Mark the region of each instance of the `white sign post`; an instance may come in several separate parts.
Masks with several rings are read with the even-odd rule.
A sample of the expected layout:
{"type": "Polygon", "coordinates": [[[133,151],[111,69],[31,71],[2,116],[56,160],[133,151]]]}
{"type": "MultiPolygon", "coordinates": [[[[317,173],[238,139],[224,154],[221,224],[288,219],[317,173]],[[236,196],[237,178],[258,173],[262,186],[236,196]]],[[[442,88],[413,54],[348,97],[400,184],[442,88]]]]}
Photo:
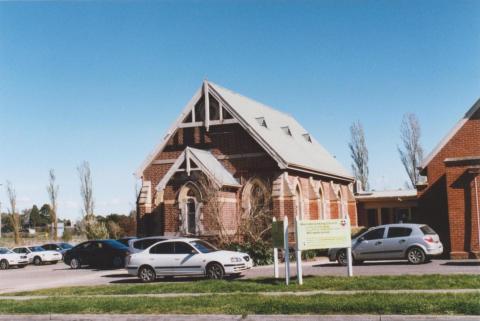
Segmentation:
{"type": "Polygon", "coordinates": [[[273,218],[272,227],[272,239],[274,254],[274,274],[275,278],[279,278],[279,270],[278,249],[284,249],[285,265],[285,272],[286,284],[289,284],[290,275],[289,258],[288,235],[288,219],[286,216],[283,221],[277,222],[276,218],[273,218]]]}
{"type": "Polygon", "coordinates": [[[285,215],[283,223],[284,231],[284,246],[285,266],[285,271],[286,285],[289,285],[290,277],[290,269],[289,252],[288,233],[288,217],[286,216],[285,215]]]}
{"type": "MultiPolygon", "coordinates": [[[[279,278],[279,267],[278,252],[277,243],[276,245],[274,241],[273,248],[274,254],[273,252],[274,258],[274,278],[277,279],[279,278]]],[[[277,231],[275,231],[277,221],[275,217],[273,217],[272,231],[272,235],[275,235],[277,231]]],[[[283,226],[281,232],[283,233],[283,226]]]]}
{"type": "MultiPolygon", "coordinates": [[[[298,242],[296,244],[296,264],[297,280],[299,285],[303,285],[303,280],[302,261],[301,250],[298,245],[298,242]]],[[[295,219],[295,231],[296,239],[298,240],[298,236],[297,236],[299,232],[298,228],[299,224],[299,220],[298,215],[295,219]]]]}

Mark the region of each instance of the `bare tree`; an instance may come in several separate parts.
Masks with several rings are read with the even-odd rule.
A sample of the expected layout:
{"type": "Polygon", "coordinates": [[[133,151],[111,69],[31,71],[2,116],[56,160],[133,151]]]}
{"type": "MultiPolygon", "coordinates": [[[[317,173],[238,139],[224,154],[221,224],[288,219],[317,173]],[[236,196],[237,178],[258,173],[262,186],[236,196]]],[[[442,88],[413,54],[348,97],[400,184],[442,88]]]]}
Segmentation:
{"type": "Polygon", "coordinates": [[[77,169],[80,181],[80,192],[83,204],[83,214],[82,229],[88,239],[101,239],[108,238],[108,231],[104,223],[98,221],[94,213],[93,181],[89,164],[87,161],[84,161],[77,169]]]}
{"type": "Polygon", "coordinates": [[[20,221],[19,216],[16,209],[16,199],[17,201],[16,193],[15,189],[10,181],[6,181],[6,187],[7,195],[10,207],[8,211],[14,234],[14,240],[15,244],[19,244],[20,242],[20,221]]]}
{"type": "Polygon", "coordinates": [[[399,154],[410,181],[409,187],[415,187],[419,180],[420,175],[418,167],[423,159],[423,149],[420,142],[421,134],[421,128],[418,120],[415,114],[410,113],[404,115],[400,130],[401,134],[402,148],[398,147],[399,154]]]}
{"type": "Polygon", "coordinates": [[[236,234],[228,230],[225,219],[223,216],[225,203],[222,199],[221,194],[222,194],[221,187],[212,179],[205,175],[201,175],[198,180],[199,185],[202,190],[202,200],[203,206],[202,210],[205,222],[208,222],[208,229],[215,232],[220,246],[222,246],[231,243],[236,234]]]}
{"type": "Polygon", "coordinates": [[[77,167],[77,171],[79,176],[80,182],[80,191],[83,204],[83,214],[85,218],[90,218],[88,217],[94,216],[94,206],[93,189],[93,185],[90,167],[89,163],[85,160],[82,164],[77,167]]]}
{"type": "Polygon", "coordinates": [[[368,159],[369,161],[368,150],[366,144],[365,136],[363,127],[359,120],[353,123],[350,127],[351,140],[349,146],[351,157],[353,162],[352,169],[356,179],[361,182],[363,190],[369,190],[369,176],[368,159]]]}
{"type": "Polygon", "coordinates": [[[53,238],[56,242],[57,238],[58,223],[57,214],[57,204],[59,187],[56,183],[56,177],[53,169],[50,169],[49,174],[49,183],[47,186],[47,192],[50,200],[51,216],[51,227],[52,225],[51,233],[53,236],[53,238]]]}

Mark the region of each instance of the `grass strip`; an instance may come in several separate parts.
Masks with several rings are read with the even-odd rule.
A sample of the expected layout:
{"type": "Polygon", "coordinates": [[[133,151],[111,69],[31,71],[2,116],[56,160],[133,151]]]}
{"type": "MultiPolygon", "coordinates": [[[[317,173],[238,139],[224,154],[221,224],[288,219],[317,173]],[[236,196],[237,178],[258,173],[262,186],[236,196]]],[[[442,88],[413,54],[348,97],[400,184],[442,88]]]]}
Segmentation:
{"type": "Polygon", "coordinates": [[[115,297],[111,298],[93,298],[89,297],[75,298],[61,298],[37,299],[25,301],[2,301],[0,308],[0,314],[102,314],[106,313],[129,314],[233,314],[237,315],[258,314],[422,314],[449,314],[480,315],[480,294],[411,294],[387,295],[368,293],[348,295],[285,296],[279,297],[270,297],[258,295],[251,295],[247,296],[236,294],[225,296],[210,295],[205,297],[159,298],[140,297],[132,298],[115,297]]]}
{"type": "Polygon", "coordinates": [[[15,293],[11,294],[4,294],[4,296],[46,295],[50,296],[81,295],[100,295],[145,294],[176,293],[242,293],[300,291],[323,290],[341,291],[350,290],[401,290],[462,289],[480,289],[480,275],[404,275],[402,276],[361,276],[350,278],[325,276],[305,277],[303,287],[293,284],[286,286],[283,280],[268,278],[213,281],[199,279],[195,280],[167,282],[160,280],[151,284],[115,284],[100,286],[74,286],[15,293]]]}

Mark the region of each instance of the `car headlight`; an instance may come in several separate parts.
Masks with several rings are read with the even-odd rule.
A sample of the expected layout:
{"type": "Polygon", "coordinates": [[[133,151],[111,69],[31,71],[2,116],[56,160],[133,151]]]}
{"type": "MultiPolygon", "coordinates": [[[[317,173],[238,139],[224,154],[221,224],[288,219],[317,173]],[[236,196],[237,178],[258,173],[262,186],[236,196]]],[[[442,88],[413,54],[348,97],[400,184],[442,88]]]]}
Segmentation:
{"type": "Polygon", "coordinates": [[[238,257],[231,257],[231,259],[230,259],[232,263],[238,263],[242,262],[242,259],[238,257]]]}

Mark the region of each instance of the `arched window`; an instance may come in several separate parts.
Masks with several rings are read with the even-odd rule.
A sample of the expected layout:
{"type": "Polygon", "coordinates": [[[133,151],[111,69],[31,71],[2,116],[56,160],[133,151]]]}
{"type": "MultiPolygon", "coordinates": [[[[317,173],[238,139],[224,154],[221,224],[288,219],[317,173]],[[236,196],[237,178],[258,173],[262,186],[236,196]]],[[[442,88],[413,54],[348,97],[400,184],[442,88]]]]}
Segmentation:
{"type": "Polygon", "coordinates": [[[182,187],[180,191],[179,196],[180,220],[180,224],[179,229],[181,234],[196,235],[200,234],[201,232],[200,216],[201,212],[201,195],[200,191],[197,186],[193,183],[189,182],[182,187]]]}
{"type": "Polygon", "coordinates": [[[262,209],[265,205],[267,201],[266,198],[266,192],[264,186],[261,186],[258,182],[254,182],[251,189],[250,194],[250,208],[255,211],[255,210],[262,209]]]}
{"type": "Polygon", "coordinates": [[[186,214],[187,221],[187,233],[190,234],[196,234],[196,203],[195,199],[191,198],[189,198],[186,203],[187,209],[186,207],[187,215],[186,214]]]}
{"type": "Polygon", "coordinates": [[[263,210],[265,206],[268,206],[269,202],[268,198],[269,194],[267,187],[263,181],[259,178],[255,178],[248,181],[243,190],[242,195],[242,206],[246,213],[251,213],[259,210],[263,210]]]}
{"type": "Polygon", "coordinates": [[[339,218],[343,218],[343,201],[341,191],[339,190],[337,194],[338,200],[338,216],[339,218]]]}
{"type": "Polygon", "coordinates": [[[319,188],[318,195],[319,195],[318,204],[318,215],[319,219],[326,219],[325,210],[325,205],[324,196],[323,192],[321,188],[319,188]]]}
{"type": "Polygon", "coordinates": [[[343,196],[341,192],[341,190],[339,190],[338,193],[338,198],[339,218],[343,218],[347,216],[348,214],[347,206],[347,202],[345,198],[343,196]]]}
{"type": "Polygon", "coordinates": [[[295,191],[295,216],[297,216],[300,218],[298,219],[303,219],[304,216],[303,199],[299,184],[296,188],[295,191]]]}

